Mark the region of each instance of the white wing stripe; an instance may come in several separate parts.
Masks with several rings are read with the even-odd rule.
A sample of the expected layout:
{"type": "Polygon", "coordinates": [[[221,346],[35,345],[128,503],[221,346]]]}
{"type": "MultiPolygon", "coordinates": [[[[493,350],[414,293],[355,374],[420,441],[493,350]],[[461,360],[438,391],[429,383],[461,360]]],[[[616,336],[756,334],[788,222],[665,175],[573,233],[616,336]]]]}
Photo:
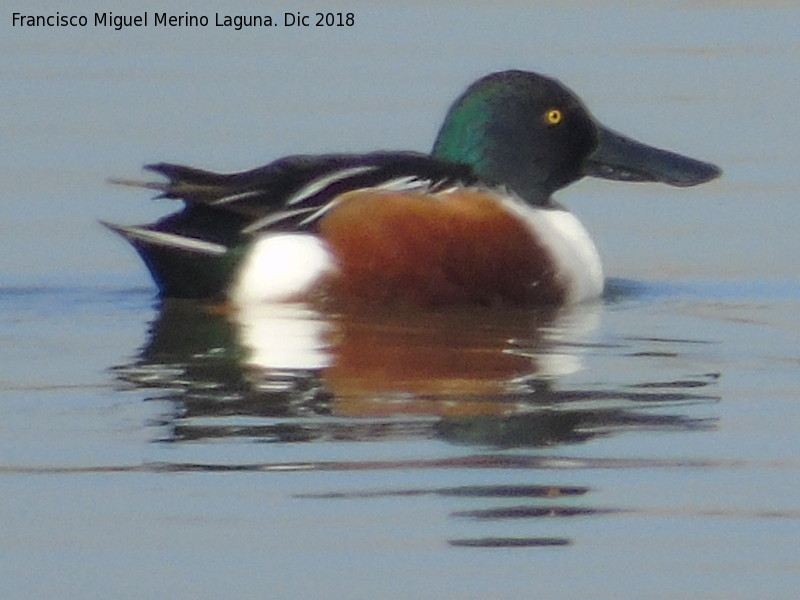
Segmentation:
{"type": "Polygon", "coordinates": [[[234,194],[220,198],[211,203],[214,206],[225,204],[238,201],[257,196],[263,193],[261,190],[255,190],[234,194]]]}
{"type": "Polygon", "coordinates": [[[290,218],[308,213],[317,210],[317,207],[312,207],[283,211],[271,214],[255,221],[243,229],[241,233],[248,234],[290,218]]]}
{"type": "Polygon", "coordinates": [[[128,236],[146,242],[185,250],[195,252],[218,255],[225,254],[228,250],[225,246],[196,238],[182,236],[170,233],[150,230],[137,227],[126,227],[114,226],[119,230],[123,232],[128,236]]]}
{"type": "Polygon", "coordinates": [[[329,185],[350,177],[378,169],[376,166],[359,166],[339,170],[319,179],[313,181],[299,190],[284,203],[288,206],[300,203],[304,200],[315,195],[329,185]]]}

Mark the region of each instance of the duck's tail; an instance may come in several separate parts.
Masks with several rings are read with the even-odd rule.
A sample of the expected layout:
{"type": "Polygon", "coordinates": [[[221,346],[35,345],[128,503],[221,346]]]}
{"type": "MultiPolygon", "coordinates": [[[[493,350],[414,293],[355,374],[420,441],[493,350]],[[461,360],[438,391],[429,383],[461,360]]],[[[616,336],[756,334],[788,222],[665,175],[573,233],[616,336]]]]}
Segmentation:
{"type": "Polygon", "coordinates": [[[225,245],[154,229],[149,226],[124,226],[101,221],[102,225],[126,239],[134,248],[141,257],[158,287],[160,297],[193,298],[215,298],[223,295],[230,282],[231,276],[231,261],[235,259],[234,253],[225,245]]]}

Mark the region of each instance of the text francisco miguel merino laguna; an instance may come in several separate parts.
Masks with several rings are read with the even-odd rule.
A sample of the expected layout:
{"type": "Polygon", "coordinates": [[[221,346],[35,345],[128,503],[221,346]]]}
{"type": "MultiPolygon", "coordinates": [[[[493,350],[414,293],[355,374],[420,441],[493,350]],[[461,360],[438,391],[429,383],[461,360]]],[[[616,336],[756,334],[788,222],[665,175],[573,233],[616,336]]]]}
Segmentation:
{"type": "MultiPolygon", "coordinates": [[[[150,15],[147,11],[137,15],[116,15],[111,12],[93,13],[92,18],[82,15],[70,15],[58,13],[47,15],[30,15],[14,12],[12,16],[12,26],[29,27],[112,27],[118,31],[126,27],[147,27],[151,22],[154,26],[175,27],[205,27],[212,23],[206,15],[191,15],[187,12],[182,15],[174,15],[164,12],[155,12],[150,15]]],[[[219,27],[232,27],[239,30],[245,27],[279,26],[322,27],[349,27],[354,25],[355,17],[353,12],[318,12],[314,13],[284,12],[282,18],[274,18],[268,15],[226,15],[215,12],[213,25],[219,27]]]]}

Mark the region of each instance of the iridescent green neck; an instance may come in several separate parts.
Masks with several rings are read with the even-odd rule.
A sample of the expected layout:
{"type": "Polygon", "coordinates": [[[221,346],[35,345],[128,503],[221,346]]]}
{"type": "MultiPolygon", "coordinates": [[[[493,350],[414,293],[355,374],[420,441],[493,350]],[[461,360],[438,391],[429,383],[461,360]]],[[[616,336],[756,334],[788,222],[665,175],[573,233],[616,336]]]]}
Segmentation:
{"type": "Polygon", "coordinates": [[[527,130],[529,108],[525,91],[516,81],[519,73],[509,72],[484,78],[471,86],[451,107],[439,132],[432,151],[432,156],[437,159],[468,165],[484,184],[506,186],[532,204],[546,204],[552,190],[542,184],[542,172],[535,163],[537,151],[532,146],[535,142],[527,130]]]}
{"type": "Polygon", "coordinates": [[[535,74],[518,71],[508,71],[490,75],[474,83],[453,105],[447,115],[432,150],[433,158],[468,165],[484,184],[505,186],[531,205],[545,206],[551,204],[551,195],[558,189],[581,177],[583,161],[596,144],[596,128],[585,109],[568,91],[555,81],[535,74]],[[546,120],[547,111],[557,112],[559,119],[555,124],[546,120]],[[569,118],[560,120],[565,113],[569,118]]]}
{"type": "Polygon", "coordinates": [[[433,147],[432,153],[433,157],[455,163],[461,163],[471,165],[479,174],[486,166],[486,152],[487,128],[491,119],[492,109],[488,90],[469,94],[469,91],[452,106],[440,130],[433,147]]]}

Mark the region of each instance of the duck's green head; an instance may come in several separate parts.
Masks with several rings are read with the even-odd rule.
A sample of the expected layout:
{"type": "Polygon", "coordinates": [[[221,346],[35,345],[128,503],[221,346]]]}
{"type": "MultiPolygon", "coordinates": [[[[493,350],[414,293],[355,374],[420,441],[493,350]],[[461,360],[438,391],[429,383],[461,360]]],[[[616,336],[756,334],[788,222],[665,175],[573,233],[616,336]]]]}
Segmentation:
{"type": "Polygon", "coordinates": [[[553,192],[586,175],[629,181],[656,181],[683,186],[701,183],[719,175],[721,171],[715,166],[641,144],[603,127],[595,121],[578,97],[556,80],[532,72],[506,71],[489,75],[472,84],[451,107],[435,142],[432,154],[436,158],[470,165],[479,177],[488,183],[506,185],[530,203],[541,205],[548,203],[553,192]]]}

